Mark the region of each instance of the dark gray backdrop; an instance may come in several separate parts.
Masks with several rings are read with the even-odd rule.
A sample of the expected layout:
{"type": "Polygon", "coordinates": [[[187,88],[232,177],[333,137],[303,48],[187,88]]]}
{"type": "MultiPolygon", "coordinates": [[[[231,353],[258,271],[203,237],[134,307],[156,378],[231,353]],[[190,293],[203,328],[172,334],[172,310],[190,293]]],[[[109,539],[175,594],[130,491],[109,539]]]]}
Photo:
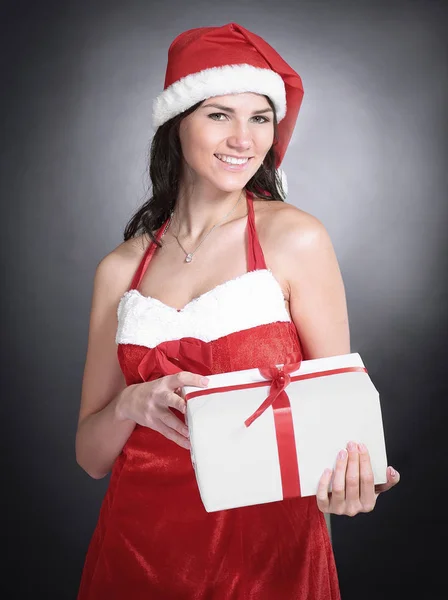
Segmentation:
{"type": "Polygon", "coordinates": [[[290,202],[322,219],[332,237],[346,284],[353,350],[360,352],[381,395],[389,462],[401,472],[402,483],[380,499],[373,514],[332,518],[333,541],[344,600],[360,600],[420,597],[435,600],[443,597],[442,532],[446,535],[445,456],[447,245],[446,109],[448,84],[445,32],[446,15],[440,2],[406,2],[229,0],[225,3],[168,1],[85,2],[41,0],[37,3],[16,0],[1,3],[2,127],[0,178],[2,206],[2,417],[4,450],[3,519],[7,557],[2,579],[10,598],[74,599],[85,555],[107,481],[93,481],[75,464],[74,441],[86,347],[93,276],[98,261],[120,243],[124,225],[146,193],[145,156],[152,133],[150,121],[152,99],[162,89],[168,44],[178,33],[189,28],[235,21],[265,37],[303,77],[305,95],[295,134],[283,165],[289,176],[290,202]]]}

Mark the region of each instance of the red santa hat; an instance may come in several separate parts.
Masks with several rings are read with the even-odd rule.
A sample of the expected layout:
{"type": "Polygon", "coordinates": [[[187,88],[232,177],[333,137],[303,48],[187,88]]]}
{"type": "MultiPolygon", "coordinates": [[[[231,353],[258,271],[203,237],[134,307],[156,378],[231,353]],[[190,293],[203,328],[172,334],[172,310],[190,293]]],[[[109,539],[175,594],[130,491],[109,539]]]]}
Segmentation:
{"type": "Polygon", "coordinates": [[[153,124],[155,128],[199,102],[211,97],[246,92],[252,92],[268,96],[275,106],[278,123],[278,142],[276,146],[277,168],[281,164],[292,135],[304,93],[301,78],[282,58],[271,46],[260,37],[234,22],[220,27],[206,27],[189,30],[176,37],[169,48],[164,90],[153,102],[153,124]]]}

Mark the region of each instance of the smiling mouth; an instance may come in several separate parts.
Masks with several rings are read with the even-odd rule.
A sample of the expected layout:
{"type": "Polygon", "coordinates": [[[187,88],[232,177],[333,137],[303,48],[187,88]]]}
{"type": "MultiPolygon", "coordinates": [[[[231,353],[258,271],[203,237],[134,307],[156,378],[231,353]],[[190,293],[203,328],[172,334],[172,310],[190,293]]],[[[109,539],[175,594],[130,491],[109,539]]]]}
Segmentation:
{"type": "Polygon", "coordinates": [[[243,166],[247,164],[252,158],[253,157],[243,157],[239,158],[231,157],[226,155],[218,154],[213,155],[219,160],[225,164],[232,166],[243,166]]]}

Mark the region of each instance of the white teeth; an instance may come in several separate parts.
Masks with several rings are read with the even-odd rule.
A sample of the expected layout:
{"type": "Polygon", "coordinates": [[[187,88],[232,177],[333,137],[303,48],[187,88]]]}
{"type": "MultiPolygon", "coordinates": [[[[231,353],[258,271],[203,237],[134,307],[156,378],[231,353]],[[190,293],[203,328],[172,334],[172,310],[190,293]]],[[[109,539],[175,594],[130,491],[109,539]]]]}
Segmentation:
{"type": "Polygon", "coordinates": [[[249,159],[247,158],[243,158],[239,159],[227,156],[226,155],[216,154],[215,156],[222,161],[231,164],[235,164],[239,165],[247,163],[249,159]]]}

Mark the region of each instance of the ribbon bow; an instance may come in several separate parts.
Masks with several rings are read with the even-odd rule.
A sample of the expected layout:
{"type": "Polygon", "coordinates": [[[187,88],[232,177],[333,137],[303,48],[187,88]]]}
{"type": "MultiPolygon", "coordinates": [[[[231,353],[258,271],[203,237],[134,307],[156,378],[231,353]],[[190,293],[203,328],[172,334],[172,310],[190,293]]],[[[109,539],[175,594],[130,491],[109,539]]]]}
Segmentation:
{"type": "Polygon", "coordinates": [[[289,356],[289,360],[283,366],[279,367],[276,366],[260,369],[260,373],[264,378],[272,380],[268,397],[264,401],[258,408],[245,422],[247,428],[266,411],[271,406],[273,406],[276,401],[291,381],[290,374],[300,368],[301,361],[299,353],[295,353],[289,356]]]}
{"type": "Polygon", "coordinates": [[[138,373],[144,382],[153,380],[163,376],[177,373],[181,371],[186,370],[203,375],[207,375],[211,374],[212,355],[210,345],[194,338],[181,338],[183,339],[164,342],[153,348],[148,350],[141,361],[138,366],[138,373]]]}

